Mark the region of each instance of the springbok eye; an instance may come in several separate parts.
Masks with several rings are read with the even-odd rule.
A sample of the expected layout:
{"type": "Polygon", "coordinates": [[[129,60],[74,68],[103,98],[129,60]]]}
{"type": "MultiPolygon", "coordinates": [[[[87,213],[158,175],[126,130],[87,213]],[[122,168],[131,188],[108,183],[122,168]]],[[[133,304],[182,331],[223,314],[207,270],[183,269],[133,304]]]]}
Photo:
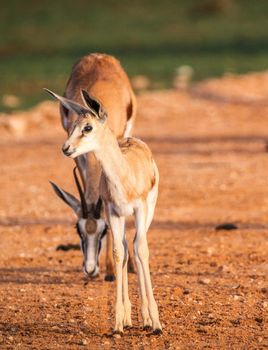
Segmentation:
{"type": "Polygon", "coordinates": [[[87,125],[83,128],[83,132],[87,133],[92,131],[93,127],[91,125],[87,125]]]}

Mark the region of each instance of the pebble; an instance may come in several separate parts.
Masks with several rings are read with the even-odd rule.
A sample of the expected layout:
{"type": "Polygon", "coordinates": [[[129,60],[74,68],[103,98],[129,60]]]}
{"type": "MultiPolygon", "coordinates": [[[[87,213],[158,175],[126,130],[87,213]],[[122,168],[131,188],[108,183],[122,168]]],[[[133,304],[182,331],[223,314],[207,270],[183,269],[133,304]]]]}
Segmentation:
{"type": "Polygon", "coordinates": [[[240,284],[238,284],[230,286],[231,289],[238,289],[240,286],[240,284]]]}
{"type": "Polygon", "coordinates": [[[120,339],[121,338],[121,334],[116,333],[112,335],[114,336],[113,337],[117,339],[120,339]]]}
{"type": "Polygon", "coordinates": [[[231,271],[230,267],[226,265],[223,265],[222,267],[222,271],[228,273],[232,272],[231,271]]]}
{"type": "Polygon", "coordinates": [[[198,281],[201,285],[202,284],[206,285],[210,283],[212,281],[208,278],[205,278],[198,281]]]}

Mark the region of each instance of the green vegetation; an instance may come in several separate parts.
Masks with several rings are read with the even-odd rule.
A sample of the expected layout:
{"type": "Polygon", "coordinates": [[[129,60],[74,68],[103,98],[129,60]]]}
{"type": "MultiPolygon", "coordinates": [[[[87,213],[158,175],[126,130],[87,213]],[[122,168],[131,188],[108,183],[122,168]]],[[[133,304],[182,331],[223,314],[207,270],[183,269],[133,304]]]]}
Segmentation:
{"type": "Polygon", "coordinates": [[[139,0],[133,1],[107,0],[103,1],[81,0],[50,0],[44,1],[24,0],[6,0],[1,3],[0,22],[0,109],[8,111],[13,109],[3,105],[2,95],[16,95],[22,100],[18,108],[26,108],[48,97],[41,91],[43,86],[62,93],[73,62],[83,55],[94,51],[110,53],[118,57],[130,76],[141,74],[148,76],[152,82],[152,88],[171,86],[175,68],[186,64],[193,67],[195,80],[213,76],[219,76],[226,72],[240,73],[267,69],[268,47],[267,15],[268,11],[268,0],[233,0],[225,12],[214,13],[198,10],[201,3],[213,2],[218,0],[139,0]]]}

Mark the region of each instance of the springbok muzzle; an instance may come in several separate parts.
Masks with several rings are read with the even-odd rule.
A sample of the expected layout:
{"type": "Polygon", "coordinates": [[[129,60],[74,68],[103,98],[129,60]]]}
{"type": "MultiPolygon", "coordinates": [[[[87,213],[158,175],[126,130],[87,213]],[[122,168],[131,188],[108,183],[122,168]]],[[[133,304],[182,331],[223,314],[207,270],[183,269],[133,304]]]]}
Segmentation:
{"type": "Polygon", "coordinates": [[[89,277],[93,278],[98,276],[99,274],[99,266],[97,265],[89,264],[85,263],[84,265],[83,263],[83,270],[87,277],[89,277]]]}
{"type": "Polygon", "coordinates": [[[69,156],[71,156],[75,151],[76,150],[72,148],[71,145],[70,145],[66,143],[62,146],[62,150],[64,154],[64,155],[69,156]]]}

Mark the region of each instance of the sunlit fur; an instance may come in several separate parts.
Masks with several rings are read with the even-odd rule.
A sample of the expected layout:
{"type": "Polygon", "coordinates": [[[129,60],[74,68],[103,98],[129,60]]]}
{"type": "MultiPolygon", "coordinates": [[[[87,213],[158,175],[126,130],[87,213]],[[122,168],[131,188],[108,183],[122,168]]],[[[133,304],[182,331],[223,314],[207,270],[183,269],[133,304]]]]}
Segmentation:
{"type": "Polygon", "coordinates": [[[100,162],[102,169],[100,188],[100,194],[105,204],[106,215],[113,234],[113,250],[116,273],[116,296],[114,332],[123,332],[123,327],[131,326],[131,306],[128,294],[128,279],[126,266],[128,255],[125,231],[125,217],[133,214],[135,219],[136,233],[134,244],[134,253],[137,267],[142,306],[143,327],[152,327],[156,334],[161,333],[161,327],[157,305],[154,299],[149,270],[149,253],[146,235],[153,217],[158,191],[159,176],[157,167],[152,157],[151,151],[145,143],[135,138],[127,138],[119,142],[112,132],[106,120],[101,119],[89,113],[78,119],[69,137],[62,148],[68,150],[67,155],[74,158],[87,152],[93,152],[96,158],[100,162]],[[86,125],[92,125],[92,130],[88,133],[83,131],[86,125]]]}
{"type": "MultiPolygon", "coordinates": [[[[136,99],[132,89],[128,78],[119,61],[112,56],[98,53],[94,53],[83,57],[73,66],[71,74],[65,89],[64,96],[83,105],[81,94],[81,89],[85,90],[100,101],[108,113],[109,117],[108,123],[115,136],[120,139],[125,136],[128,122],[134,123],[136,112],[136,99]]],[[[77,115],[67,110],[61,105],[60,109],[63,126],[68,133],[72,129],[72,125],[77,120],[77,115]]]]}
{"type": "MultiPolygon", "coordinates": [[[[119,61],[111,56],[103,54],[95,53],[83,57],[73,66],[71,74],[66,86],[64,94],[65,97],[78,103],[83,104],[81,96],[81,89],[85,90],[100,101],[103,105],[109,116],[108,123],[115,136],[119,139],[126,135],[130,135],[136,114],[136,99],[132,89],[128,78],[119,61]]],[[[101,173],[101,168],[93,153],[89,153],[76,158],[75,161],[79,169],[85,190],[85,197],[89,208],[99,200],[99,188],[101,173]]],[[[73,111],[67,109],[61,104],[60,109],[62,125],[69,136],[74,129],[74,125],[78,117],[73,111]]],[[[114,275],[111,240],[111,233],[109,229],[107,233],[106,260],[106,278],[112,280],[114,275]]],[[[132,260],[130,265],[134,266],[132,260]]],[[[93,232],[86,232],[90,235],[93,232]]],[[[94,130],[92,135],[94,140],[94,130]]],[[[104,219],[102,216],[103,223],[104,225],[104,219]]]]}

